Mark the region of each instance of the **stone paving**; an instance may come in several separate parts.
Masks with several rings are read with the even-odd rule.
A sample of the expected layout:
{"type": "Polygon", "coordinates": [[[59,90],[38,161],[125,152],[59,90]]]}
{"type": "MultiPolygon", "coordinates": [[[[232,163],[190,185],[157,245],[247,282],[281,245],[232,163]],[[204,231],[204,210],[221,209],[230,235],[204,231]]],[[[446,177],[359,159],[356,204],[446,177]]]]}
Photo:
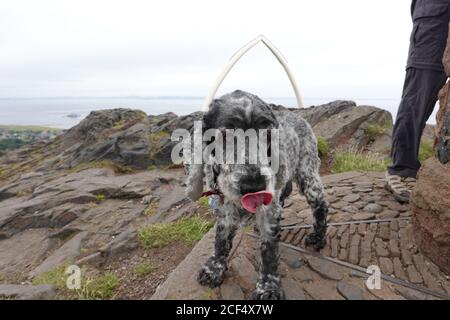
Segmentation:
{"type": "MultiPolygon", "coordinates": [[[[318,254],[304,248],[303,240],[311,230],[312,216],[305,199],[295,190],[285,205],[283,224],[280,270],[283,288],[287,299],[355,299],[359,300],[384,299],[448,299],[450,295],[450,277],[419,252],[413,241],[411,218],[408,206],[397,203],[389,193],[384,190],[383,173],[369,173],[351,172],[323,177],[327,198],[330,204],[329,224],[326,247],[318,254]],[[383,275],[380,289],[369,290],[366,285],[367,274],[365,268],[372,265],[379,266],[383,275]]],[[[197,284],[193,270],[197,270],[213,251],[214,231],[211,231],[193,250],[188,257],[156,292],[153,299],[241,299],[249,298],[256,282],[259,262],[259,250],[258,239],[242,231],[236,238],[225,281],[219,288],[207,289],[197,284]]]]}

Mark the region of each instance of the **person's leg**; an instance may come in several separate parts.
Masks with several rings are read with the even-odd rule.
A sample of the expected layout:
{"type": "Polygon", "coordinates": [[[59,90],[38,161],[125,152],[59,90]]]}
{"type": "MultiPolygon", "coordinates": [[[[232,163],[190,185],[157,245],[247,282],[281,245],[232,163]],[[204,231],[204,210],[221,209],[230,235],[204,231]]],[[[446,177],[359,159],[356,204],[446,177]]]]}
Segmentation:
{"type": "Polygon", "coordinates": [[[438,93],[441,87],[445,84],[446,76],[444,72],[423,69],[409,68],[406,73],[402,97],[395,123],[392,136],[392,149],[391,153],[393,164],[388,169],[389,174],[404,177],[410,177],[415,178],[420,166],[418,155],[421,137],[425,124],[432,112],[438,97],[438,93]]]}

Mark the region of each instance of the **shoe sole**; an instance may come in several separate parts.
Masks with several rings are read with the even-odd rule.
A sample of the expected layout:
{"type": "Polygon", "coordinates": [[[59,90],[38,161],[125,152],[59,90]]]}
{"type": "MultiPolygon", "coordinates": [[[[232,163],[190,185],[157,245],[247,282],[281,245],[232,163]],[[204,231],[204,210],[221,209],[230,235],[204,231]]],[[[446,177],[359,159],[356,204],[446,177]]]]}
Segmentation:
{"type": "Polygon", "coordinates": [[[404,197],[394,192],[390,186],[388,182],[385,182],[385,189],[390,192],[399,203],[404,204],[408,204],[410,200],[409,199],[409,198],[404,197]]]}

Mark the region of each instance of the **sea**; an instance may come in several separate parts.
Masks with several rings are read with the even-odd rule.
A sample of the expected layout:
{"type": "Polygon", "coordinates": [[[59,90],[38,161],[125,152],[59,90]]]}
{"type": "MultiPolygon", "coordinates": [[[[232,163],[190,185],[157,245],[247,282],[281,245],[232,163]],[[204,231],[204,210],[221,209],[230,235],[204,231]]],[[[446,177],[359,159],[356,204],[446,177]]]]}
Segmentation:
{"type": "MultiPolygon", "coordinates": [[[[202,97],[93,97],[64,98],[58,97],[52,97],[48,98],[0,98],[0,125],[34,125],[65,129],[70,128],[78,123],[92,111],[101,109],[120,108],[118,107],[127,108],[138,109],[152,115],[169,112],[173,112],[179,115],[184,115],[201,110],[204,98],[202,97]]],[[[394,118],[399,104],[399,99],[366,99],[351,99],[359,105],[369,105],[378,107],[386,110],[392,113],[394,118]]],[[[272,97],[263,97],[264,101],[288,107],[292,107],[296,106],[296,102],[295,98],[272,97]]],[[[305,107],[323,104],[335,100],[339,100],[336,98],[305,98],[305,107]]],[[[435,118],[431,116],[430,121],[432,124],[435,118]]]]}

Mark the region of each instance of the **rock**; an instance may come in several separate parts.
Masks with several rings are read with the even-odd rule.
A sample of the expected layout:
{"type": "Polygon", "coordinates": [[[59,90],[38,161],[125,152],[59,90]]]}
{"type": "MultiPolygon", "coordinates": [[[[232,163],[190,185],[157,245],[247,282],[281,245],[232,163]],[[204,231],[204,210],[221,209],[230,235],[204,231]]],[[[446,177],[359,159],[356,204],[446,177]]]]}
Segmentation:
{"type": "Polygon", "coordinates": [[[394,269],[392,261],[388,258],[384,257],[380,257],[379,260],[381,271],[387,275],[391,275],[394,273],[394,269]]]}
{"type": "Polygon", "coordinates": [[[220,287],[220,293],[222,297],[223,300],[244,300],[244,294],[242,290],[237,284],[233,283],[225,282],[227,283],[223,283],[220,287]]]}
{"type": "Polygon", "coordinates": [[[65,263],[74,259],[79,256],[82,245],[83,239],[87,236],[88,232],[85,231],[78,234],[68,241],[58,249],[46,259],[36,268],[30,273],[30,277],[34,277],[40,274],[51,270],[65,263]]]}
{"type": "Polygon", "coordinates": [[[366,212],[373,213],[379,213],[384,210],[383,209],[379,204],[373,203],[371,203],[366,206],[365,206],[363,210],[366,212]]]}
{"type": "Polygon", "coordinates": [[[354,285],[341,281],[336,285],[336,287],[338,291],[345,299],[350,300],[366,300],[363,294],[363,290],[360,288],[354,285]]]}
{"type": "Polygon", "coordinates": [[[52,246],[51,240],[47,238],[47,231],[43,229],[29,229],[31,230],[26,230],[7,239],[0,240],[0,274],[13,274],[19,271],[23,272],[29,266],[34,267],[40,263],[46,256],[46,255],[52,246]]]}
{"type": "Polygon", "coordinates": [[[353,264],[357,264],[359,260],[359,246],[360,240],[361,238],[359,234],[354,234],[356,235],[353,235],[350,245],[349,256],[349,262],[353,264]]]}
{"type": "Polygon", "coordinates": [[[339,281],[344,277],[343,273],[338,270],[334,264],[328,261],[312,256],[308,256],[307,258],[309,267],[316,272],[322,276],[328,279],[339,281]]]}
{"type": "Polygon", "coordinates": [[[294,109],[293,111],[299,114],[307,120],[311,125],[315,134],[323,138],[327,141],[331,148],[335,148],[340,145],[351,146],[360,149],[369,143],[370,139],[366,132],[369,123],[376,123],[381,124],[388,123],[392,123],[392,118],[389,112],[374,107],[366,106],[356,106],[354,102],[348,101],[336,101],[325,105],[304,109],[294,109]]]}
{"type": "Polygon", "coordinates": [[[375,218],[375,214],[374,213],[360,212],[358,213],[357,213],[352,216],[352,220],[356,221],[365,220],[371,220],[375,218]]]}
{"type": "Polygon", "coordinates": [[[54,286],[45,284],[39,285],[18,285],[4,284],[0,284],[0,299],[6,299],[29,300],[48,300],[53,299],[56,295],[56,291],[54,286]]]}
{"type": "Polygon", "coordinates": [[[411,283],[419,284],[424,282],[419,272],[417,272],[417,271],[413,265],[409,265],[407,268],[407,271],[408,277],[411,283]]]}
{"type": "Polygon", "coordinates": [[[443,55],[443,59],[442,62],[447,76],[450,76],[450,36],[447,37],[447,42],[445,50],[443,55]]]}
{"type": "Polygon", "coordinates": [[[346,212],[352,213],[356,213],[358,212],[358,208],[352,205],[348,206],[346,206],[342,207],[342,210],[346,212]]]}
{"type": "Polygon", "coordinates": [[[343,201],[351,203],[358,201],[360,199],[360,195],[358,194],[350,194],[341,199],[343,200],[343,201]]]}
{"type": "Polygon", "coordinates": [[[442,89],[439,93],[439,102],[440,106],[436,117],[435,142],[435,150],[437,158],[441,164],[447,164],[450,160],[450,146],[448,143],[448,139],[450,135],[450,115],[449,100],[450,84],[447,83],[442,89]]]}
{"type": "Polygon", "coordinates": [[[230,264],[230,268],[233,274],[238,280],[237,280],[240,285],[244,290],[249,291],[254,290],[256,283],[258,275],[254,267],[248,259],[243,255],[238,255],[231,260],[230,264]]]}
{"type": "Polygon", "coordinates": [[[304,264],[305,266],[305,261],[301,259],[295,259],[287,261],[287,264],[290,268],[295,269],[301,268],[304,264]]]}
{"type": "Polygon", "coordinates": [[[214,251],[214,246],[215,230],[213,228],[200,240],[188,255],[172,272],[164,282],[164,283],[159,286],[151,298],[151,300],[167,300],[188,299],[197,300],[204,299],[204,295],[207,289],[199,284],[196,279],[198,272],[203,265],[214,251]]]}
{"type": "Polygon", "coordinates": [[[326,282],[322,281],[306,283],[303,286],[305,292],[315,300],[345,300],[337,291],[336,286],[334,282],[330,283],[331,281],[326,282]]]}
{"type": "Polygon", "coordinates": [[[379,214],[378,217],[380,219],[393,219],[399,216],[399,212],[397,211],[389,210],[385,210],[379,214]]]}
{"type": "Polygon", "coordinates": [[[419,172],[416,186],[412,194],[411,205],[411,209],[413,216],[414,239],[424,255],[431,259],[435,263],[446,273],[450,273],[450,196],[450,167],[442,165],[436,158],[430,158],[424,163],[419,172]]]}
{"type": "Polygon", "coordinates": [[[127,253],[137,248],[138,244],[137,238],[136,236],[137,232],[131,229],[122,232],[109,243],[100,249],[101,255],[104,258],[110,258],[115,257],[122,254],[127,253]]]}
{"type": "Polygon", "coordinates": [[[394,290],[405,298],[409,300],[436,300],[436,298],[430,295],[422,293],[422,292],[405,287],[399,286],[397,286],[394,290]]]}
{"type": "Polygon", "coordinates": [[[392,257],[400,257],[400,256],[401,253],[398,245],[398,241],[394,239],[390,239],[389,242],[389,250],[391,254],[392,257]]]}
{"type": "Polygon", "coordinates": [[[393,265],[395,277],[399,278],[403,280],[407,280],[407,277],[405,272],[403,269],[402,264],[399,258],[398,257],[394,257],[393,260],[393,265]]]}
{"type": "Polygon", "coordinates": [[[282,278],[281,281],[283,291],[284,289],[286,299],[289,300],[306,300],[306,298],[303,290],[301,286],[295,281],[291,278],[282,278]]]}

